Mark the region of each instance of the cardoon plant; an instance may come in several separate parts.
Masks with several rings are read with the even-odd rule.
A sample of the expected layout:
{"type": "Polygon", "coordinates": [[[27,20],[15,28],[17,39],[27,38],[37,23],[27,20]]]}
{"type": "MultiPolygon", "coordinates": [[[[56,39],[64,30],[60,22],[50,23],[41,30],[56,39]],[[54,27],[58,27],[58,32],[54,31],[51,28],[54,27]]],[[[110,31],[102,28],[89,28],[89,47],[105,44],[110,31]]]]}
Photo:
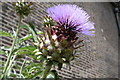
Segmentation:
{"type": "MultiPolygon", "coordinates": [[[[8,71],[12,69],[10,69],[13,63],[13,62],[15,59],[18,53],[17,54],[17,49],[18,51],[21,47],[19,46],[21,46],[19,42],[20,40],[18,37],[18,36],[20,32],[21,27],[22,29],[21,24],[21,22],[24,17],[29,15],[32,9],[32,4],[34,3],[28,2],[22,2],[21,0],[18,2],[14,2],[13,5],[15,9],[17,16],[18,14],[19,21],[18,19],[19,22],[18,23],[17,30],[13,32],[15,32],[16,33],[12,34],[5,32],[0,31],[0,33],[1,33],[9,34],[8,38],[9,37],[13,38],[13,42],[8,54],[6,63],[4,64],[4,68],[2,73],[0,77],[2,78],[0,79],[6,78],[9,76],[7,74],[11,71],[8,71]]],[[[1,36],[5,36],[5,37],[7,36],[3,35],[1,36]]],[[[6,53],[5,51],[4,53],[6,53]]]]}
{"type": "Polygon", "coordinates": [[[58,79],[58,75],[56,70],[53,69],[53,67],[57,67],[60,71],[63,66],[63,64],[69,65],[70,68],[70,62],[77,56],[73,53],[75,53],[75,50],[83,46],[84,45],[76,46],[73,44],[76,43],[79,37],[80,37],[81,40],[79,41],[80,43],[84,40],[79,36],[81,34],[90,36],[94,35],[94,23],[89,20],[90,16],[81,8],[76,5],[67,4],[59,5],[49,8],[45,11],[48,13],[45,17],[43,25],[44,25],[43,30],[42,32],[36,32],[35,29],[34,25],[31,23],[28,24],[30,25],[23,25],[21,24],[21,20],[26,16],[28,16],[31,11],[31,7],[32,3],[24,2],[19,2],[14,4],[16,12],[17,13],[19,17],[19,21],[16,33],[15,32],[15,37],[13,37],[13,43],[9,54],[4,68],[1,77],[1,79],[9,77],[7,75],[7,74],[13,62],[19,54],[23,55],[24,54],[32,58],[31,61],[28,66],[28,64],[25,64],[27,59],[25,59],[20,69],[20,70],[19,74],[17,78],[34,78],[39,75],[40,75],[40,78],[44,80],[47,78],[54,78],[55,80],[58,79]],[[30,32],[29,34],[24,37],[19,39],[18,36],[19,32],[21,28],[27,28],[30,32]],[[19,45],[21,43],[25,41],[26,40],[30,39],[31,37],[33,40],[33,45],[31,45],[27,46],[26,44],[22,45],[19,45]],[[38,63],[31,62],[37,60],[39,61],[39,65],[38,63]],[[15,59],[13,59],[13,55],[15,55],[15,59]],[[51,73],[54,76],[50,76],[51,73]],[[16,45],[18,45],[17,47],[16,49],[16,45]]]}
{"type": "MultiPolygon", "coordinates": [[[[45,59],[44,63],[46,64],[43,72],[41,77],[42,79],[46,79],[47,75],[48,77],[50,73],[54,73],[56,77],[56,73],[58,73],[54,70],[52,70],[50,69],[54,66],[57,66],[59,70],[61,69],[64,63],[70,64],[70,62],[74,59],[75,55],[74,54],[74,50],[83,46],[74,46],[74,43],[78,40],[79,36],[79,34],[89,35],[90,36],[94,35],[94,30],[93,32],[94,27],[94,23],[90,21],[89,20],[90,16],[81,8],[76,5],[65,4],[63,5],[58,5],[47,9],[46,12],[49,14],[45,17],[44,24],[44,29],[45,27],[44,33],[42,37],[39,37],[40,42],[36,45],[39,47],[39,50],[36,55],[40,55],[40,56],[45,58],[45,59]]],[[[82,42],[83,40],[79,41],[82,42]]]]}

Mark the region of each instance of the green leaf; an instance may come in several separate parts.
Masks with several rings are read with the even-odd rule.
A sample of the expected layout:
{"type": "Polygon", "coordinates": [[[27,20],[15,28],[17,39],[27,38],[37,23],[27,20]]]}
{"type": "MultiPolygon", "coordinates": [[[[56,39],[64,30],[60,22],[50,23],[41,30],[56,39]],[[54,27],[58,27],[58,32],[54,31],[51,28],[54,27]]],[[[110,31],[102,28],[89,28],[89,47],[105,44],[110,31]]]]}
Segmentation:
{"type": "Polygon", "coordinates": [[[56,70],[52,70],[48,73],[47,77],[48,79],[53,80],[58,80],[59,78],[59,77],[56,70]]]}
{"type": "Polygon", "coordinates": [[[31,23],[33,22],[29,22],[29,24],[28,28],[30,32],[31,32],[34,37],[33,36],[34,40],[32,41],[36,42],[38,39],[36,35],[37,35],[37,33],[35,29],[35,26],[31,23]]]}
{"type": "Polygon", "coordinates": [[[33,36],[33,40],[34,42],[39,40],[38,39],[36,35],[37,35],[37,33],[35,29],[35,27],[32,22],[27,23],[30,25],[26,26],[28,25],[21,25],[20,24],[21,28],[25,28],[29,30],[29,31],[32,35],[33,36]]]}
{"type": "Polygon", "coordinates": [[[12,77],[16,77],[16,74],[12,73],[9,75],[12,77]]]}
{"type": "Polygon", "coordinates": [[[19,43],[20,43],[33,37],[32,34],[29,34],[24,37],[20,39],[19,43]]]}
{"type": "Polygon", "coordinates": [[[41,31],[37,32],[37,34],[44,34],[42,33],[44,32],[41,31]]]}
{"type": "Polygon", "coordinates": [[[31,22],[28,23],[30,28],[35,32],[36,35],[38,33],[35,31],[35,27],[33,23],[31,22]]]}
{"type": "Polygon", "coordinates": [[[67,68],[71,69],[71,66],[69,61],[67,61],[63,63],[65,64],[67,68]]]}
{"type": "Polygon", "coordinates": [[[16,54],[20,55],[24,55],[31,54],[31,52],[29,51],[21,51],[16,54]]]}
{"type": "Polygon", "coordinates": [[[33,53],[33,51],[37,48],[33,46],[26,46],[22,48],[19,48],[17,51],[18,56],[19,55],[24,54],[29,54],[29,55],[33,53]]]}
{"type": "Polygon", "coordinates": [[[20,28],[23,28],[28,29],[28,26],[26,25],[20,24],[20,28]]]}
{"type": "Polygon", "coordinates": [[[4,54],[5,55],[6,54],[5,51],[1,50],[0,49],[0,54],[4,54]]]}
{"type": "MultiPolygon", "coordinates": [[[[2,66],[1,65],[0,70],[3,70],[5,68],[2,66]]],[[[0,61],[0,63],[1,63],[1,62],[0,61]]]]}
{"type": "Polygon", "coordinates": [[[12,37],[10,33],[3,31],[0,30],[0,36],[8,37],[12,37]]]}
{"type": "Polygon", "coordinates": [[[63,64],[61,63],[59,63],[58,66],[58,70],[61,70],[63,64]]]}
{"type": "Polygon", "coordinates": [[[36,72],[35,74],[31,76],[31,78],[35,78],[36,77],[42,73],[41,69],[40,71],[36,72]]]}
{"type": "Polygon", "coordinates": [[[32,51],[33,51],[37,48],[33,46],[26,46],[24,47],[17,50],[18,51],[25,50],[32,51]]]}
{"type": "Polygon", "coordinates": [[[61,64],[62,63],[64,62],[62,58],[60,57],[59,56],[58,60],[61,64]]]}
{"type": "MultiPolygon", "coordinates": [[[[31,34],[29,34],[24,37],[20,39],[19,43],[20,43],[33,37],[33,35],[31,34]]],[[[38,32],[36,33],[38,34],[42,34],[44,32],[40,31],[38,32]]]]}
{"type": "Polygon", "coordinates": [[[11,48],[7,46],[2,46],[1,49],[3,50],[10,51],[11,48]]]}

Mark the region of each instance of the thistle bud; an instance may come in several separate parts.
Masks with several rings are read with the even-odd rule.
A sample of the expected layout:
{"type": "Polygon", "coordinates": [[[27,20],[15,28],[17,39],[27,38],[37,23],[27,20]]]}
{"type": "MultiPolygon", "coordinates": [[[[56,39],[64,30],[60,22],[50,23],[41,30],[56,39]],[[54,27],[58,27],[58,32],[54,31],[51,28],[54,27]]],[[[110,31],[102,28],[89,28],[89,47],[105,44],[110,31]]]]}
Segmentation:
{"type": "Polygon", "coordinates": [[[13,5],[15,8],[17,14],[23,18],[25,17],[23,16],[27,16],[31,13],[33,6],[32,7],[33,3],[31,2],[24,2],[24,0],[22,1],[14,2],[13,5]]]}

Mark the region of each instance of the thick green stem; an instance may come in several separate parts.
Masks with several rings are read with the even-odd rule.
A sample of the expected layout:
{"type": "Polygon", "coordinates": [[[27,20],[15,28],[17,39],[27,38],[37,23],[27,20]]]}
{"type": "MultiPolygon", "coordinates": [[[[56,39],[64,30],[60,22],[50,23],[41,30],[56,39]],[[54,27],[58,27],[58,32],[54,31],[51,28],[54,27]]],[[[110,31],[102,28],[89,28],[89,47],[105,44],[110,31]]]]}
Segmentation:
{"type": "Polygon", "coordinates": [[[41,78],[42,80],[46,80],[46,78],[52,67],[52,63],[50,62],[49,61],[46,65],[45,70],[44,69],[43,74],[41,78]]]}
{"type": "Polygon", "coordinates": [[[17,29],[14,40],[13,41],[11,49],[6,62],[5,67],[1,76],[1,80],[2,79],[6,77],[6,75],[10,61],[11,58],[13,53],[15,44],[18,36],[18,34],[20,30],[21,18],[22,17],[19,17],[19,21],[17,29]]]}

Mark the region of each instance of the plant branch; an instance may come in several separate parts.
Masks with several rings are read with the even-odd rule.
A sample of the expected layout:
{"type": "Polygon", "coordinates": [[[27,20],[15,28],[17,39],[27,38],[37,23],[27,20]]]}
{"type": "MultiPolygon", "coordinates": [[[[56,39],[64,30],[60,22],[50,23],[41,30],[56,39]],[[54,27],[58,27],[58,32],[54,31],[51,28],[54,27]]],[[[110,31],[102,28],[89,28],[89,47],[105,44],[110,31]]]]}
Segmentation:
{"type": "Polygon", "coordinates": [[[10,61],[11,58],[13,54],[14,48],[18,35],[18,34],[20,30],[21,19],[21,15],[19,18],[19,22],[18,25],[15,37],[13,41],[11,49],[6,62],[5,67],[1,76],[1,79],[6,78],[6,75],[10,61]]]}

